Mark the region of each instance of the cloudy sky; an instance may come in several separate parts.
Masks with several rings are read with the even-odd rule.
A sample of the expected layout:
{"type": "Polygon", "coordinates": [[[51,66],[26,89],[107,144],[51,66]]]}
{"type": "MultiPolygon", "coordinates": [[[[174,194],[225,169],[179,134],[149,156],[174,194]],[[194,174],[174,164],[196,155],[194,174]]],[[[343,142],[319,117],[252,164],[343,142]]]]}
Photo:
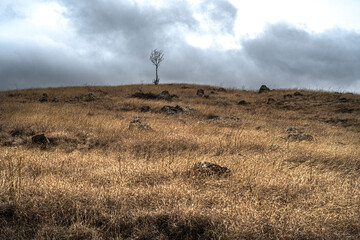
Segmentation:
{"type": "Polygon", "coordinates": [[[0,91],[11,89],[87,85],[115,85],[145,83],[152,83],[156,70],[149,60],[151,50],[157,48],[165,51],[165,58],[159,69],[160,83],[188,83],[207,84],[244,89],[256,89],[263,83],[272,88],[299,88],[360,92],[360,0],[271,0],[152,0],[0,0],[0,91]]]}

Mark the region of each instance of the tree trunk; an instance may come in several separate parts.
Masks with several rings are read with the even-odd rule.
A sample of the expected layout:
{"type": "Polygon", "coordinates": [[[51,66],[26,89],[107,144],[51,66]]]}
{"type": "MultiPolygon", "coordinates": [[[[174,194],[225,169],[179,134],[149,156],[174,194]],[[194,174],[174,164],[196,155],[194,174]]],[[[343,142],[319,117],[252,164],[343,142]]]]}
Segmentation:
{"type": "Polygon", "coordinates": [[[156,72],[155,85],[158,85],[159,81],[158,74],[158,65],[156,65],[156,72]]]}

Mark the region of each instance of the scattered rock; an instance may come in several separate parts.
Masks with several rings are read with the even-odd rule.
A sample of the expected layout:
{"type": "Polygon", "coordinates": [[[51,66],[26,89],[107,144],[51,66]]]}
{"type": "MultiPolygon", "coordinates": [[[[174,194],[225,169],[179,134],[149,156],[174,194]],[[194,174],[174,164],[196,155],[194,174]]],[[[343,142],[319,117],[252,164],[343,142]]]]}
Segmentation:
{"type": "Polygon", "coordinates": [[[290,133],[288,134],[293,133],[297,134],[302,133],[302,130],[294,127],[291,127],[287,129],[287,133],[290,133]]]}
{"type": "Polygon", "coordinates": [[[283,95],[284,100],[285,99],[294,97],[290,94],[285,94],[287,95],[283,95]]]}
{"type": "Polygon", "coordinates": [[[93,93],[88,93],[87,95],[86,93],[85,100],[86,101],[90,102],[88,101],[94,101],[96,97],[93,93]]]}
{"type": "Polygon", "coordinates": [[[171,97],[170,93],[166,90],[162,91],[159,95],[159,97],[166,99],[171,99],[171,97]]]}
{"type": "Polygon", "coordinates": [[[47,102],[48,100],[48,94],[47,93],[43,93],[43,95],[37,100],[40,102],[47,102]]]}
{"type": "Polygon", "coordinates": [[[343,97],[339,99],[341,102],[348,102],[349,100],[347,98],[343,97]]]}
{"type": "Polygon", "coordinates": [[[140,109],[141,112],[149,112],[151,110],[150,106],[142,106],[140,109]]]}
{"type": "Polygon", "coordinates": [[[163,106],[160,110],[160,112],[167,114],[176,114],[182,112],[186,111],[185,110],[185,109],[178,105],[174,106],[176,107],[170,106],[163,106]]]}
{"type": "Polygon", "coordinates": [[[205,95],[205,93],[203,89],[198,89],[196,95],[202,97],[206,96],[205,95]]]}
{"type": "Polygon", "coordinates": [[[295,141],[314,141],[314,137],[309,134],[303,133],[303,131],[302,130],[297,128],[292,127],[287,129],[288,136],[288,140],[295,141]]]}
{"type": "Polygon", "coordinates": [[[50,142],[48,138],[43,134],[38,134],[40,135],[34,135],[31,139],[33,144],[49,144],[50,142]]]}
{"type": "Polygon", "coordinates": [[[294,93],[294,96],[303,96],[303,94],[302,93],[297,91],[297,92],[294,93]]]}
{"type": "Polygon", "coordinates": [[[149,130],[153,130],[152,129],[147,123],[140,121],[142,120],[138,117],[136,117],[130,122],[129,127],[130,131],[132,129],[149,130]]]}
{"type": "Polygon", "coordinates": [[[149,92],[148,93],[138,92],[131,95],[132,98],[137,98],[149,100],[166,100],[170,101],[173,98],[178,98],[178,96],[174,94],[172,95],[167,91],[166,90],[160,93],[161,94],[156,94],[149,92]]]}
{"type": "Polygon", "coordinates": [[[174,106],[170,106],[166,105],[161,108],[159,112],[162,113],[173,115],[173,114],[182,113],[187,113],[192,112],[197,110],[192,108],[186,107],[182,107],[178,105],[174,106]]]}
{"type": "Polygon", "coordinates": [[[24,129],[20,128],[16,128],[14,129],[9,132],[12,137],[20,136],[24,134],[24,129]]]}
{"type": "Polygon", "coordinates": [[[264,93],[265,91],[265,93],[270,91],[270,90],[266,85],[262,85],[259,90],[259,93],[264,93]]]}
{"type": "Polygon", "coordinates": [[[202,161],[194,164],[192,171],[195,174],[193,175],[212,176],[222,176],[226,177],[231,175],[231,170],[226,167],[221,166],[216,164],[204,161],[202,161]]]}
{"type": "Polygon", "coordinates": [[[226,92],[228,91],[224,88],[218,88],[217,91],[220,92],[226,92]]]}
{"type": "Polygon", "coordinates": [[[54,97],[52,100],[52,102],[59,102],[60,100],[58,98],[54,97]]]}
{"type": "Polygon", "coordinates": [[[238,102],[238,105],[247,105],[251,103],[244,101],[246,100],[242,100],[238,102]]]}
{"type": "Polygon", "coordinates": [[[186,86],[182,86],[181,89],[189,89],[191,87],[186,86]]]}
{"type": "Polygon", "coordinates": [[[216,94],[216,92],[215,91],[211,91],[210,94],[216,94]]]}
{"type": "Polygon", "coordinates": [[[275,99],[271,98],[268,98],[267,103],[267,104],[271,104],[276,102],[275,99]]]}

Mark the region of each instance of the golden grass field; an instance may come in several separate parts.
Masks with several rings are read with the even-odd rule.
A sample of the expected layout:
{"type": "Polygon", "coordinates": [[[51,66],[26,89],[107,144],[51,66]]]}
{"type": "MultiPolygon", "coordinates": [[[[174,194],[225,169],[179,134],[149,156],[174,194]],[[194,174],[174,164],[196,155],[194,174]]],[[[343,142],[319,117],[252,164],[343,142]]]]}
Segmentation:
{"type": "Polygon", "coordinates": [[[179,84],[159,85],[135,85],[112,87],[80,87],[10,91],[0,93],[0,239],[360,239],[360,96],[356,94],[298,90],[274,90],[267,93],[229,89],[221,91],[216,87],[179,84]],[[228,167],[231,171],[230,177],[191,175],[192,166],[198,161],[206,161],[228,167]],[[148,100],[129,97],[140,90],[157,94],[165,90],[180,97],[170,100],[148,100]],[[313,136],[314,141],[292,141],[286,132],[289,127],[299,128],[313,136]],[[158,112],[164,105],[188,107],[194,110],[171,115],[158,112]],[[153,130],[129,129],[129,122],[137,116],[153,130]],[[32,136],[42,133],[49,138],[50,144],[32,144],[32,136]],[[203,88],[208,98],[196,96],[196,90],[203,88]],[[49,102],[38,102],[44,92],[48,94],[49,102]],[[95,101],[85,101],[88,93],[95,94],[95,101]],[[140,112],[143,105],[151,106],[150,112],[140,112]],[[244,100],[250,104],[238,105],[239,100],[244,100]],[[283,99],[285,94],[292,94],[291,98],[283,99]],[[304,96],[292,96],[297,91],[304,96]],[[267,104],[269,97],[276,101],[267,104]],[[51,101],[55,96],[59,102],[51,101]],[[220,116],[229,118],[214,118],[220,116]]]}

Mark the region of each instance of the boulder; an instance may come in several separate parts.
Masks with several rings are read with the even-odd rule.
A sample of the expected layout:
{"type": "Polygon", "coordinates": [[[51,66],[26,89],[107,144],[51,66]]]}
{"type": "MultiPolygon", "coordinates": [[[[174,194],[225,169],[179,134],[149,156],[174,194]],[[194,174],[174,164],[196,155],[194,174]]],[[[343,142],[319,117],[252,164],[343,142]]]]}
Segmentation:
{"type": "Polygon", "coordinates": [[[52,100],[52,102],[59,102],[60,100],[58,98],[54,97],[52,100]]]}
{"type": "Polygon", "coordinates": [[[294,96],[303,96],[303,94],[302,93],[297,91],[297,92],[294,93],[294,96]]]}
{"type": "Polygon", "coordinates": [[[206,96],[205,95],[205,93],[203,89],[198,89],[196,95],[202,97],[206,96]]]}
{"type": "Polygon", "coordinates": [[[314,141],[314,137],[309,134],[303,133],[304,132],[300,129],[293,127],[291,127],[287,129],[288,136],[288,140],[293,141],[314,141]]]}
{"type": "Polygon", "coordinates": [[[285,99],[294,97],[290,94],[285,94],[287,95],[283,95],[284,100],[285,99]]]}
{"type": "Polygon", "coordinates": [[[231,174],[231,170],[226,167],[221,166],[216,164],[204,161],[202,161],[194,164],[192,171],[195,175],[212,176],[230,176],[231,174]]]}
{"type": "Polygon", "coordinates": [[[47,93],[43,93],[42,96],[37,100],[40,102],[47,102],[48,101],[48,97],[49,97],[47,93]]]}
{"type": "Polygon", "coordinates": [[[163,106],[160,110],[160,112],[167,114],[176,114],[182,112],[186,111],[185,110],[185,109],[178,105],[174,106],[176,107],[170,106],[163,106]]]}
{"type": "Polygon", "coordinates": [[[217,91],[220,92],[226,92],[228,91],[224,88],[218,88],[217,91]]]}
{"type": "Polygon", "coordinates": [[[32,138],[31,139],[33,144],[49,144],[50,142],[48,138],[43,134],[41,134],[37,135],[32,136],[32,138]]]}
{"type": "Polygon", "coordinates": [[[147,123],[140,121],[142,120],[138,117],[136,117],[130,122],[129,127],[130,130],[134,129],[145,130],[152,130],[152,129],[147,123]]]}
{"type": "Polygon", "coordinates": [[[238,102],[238,105],[247,105],[251,103],[244,101],[246,100],[242,100],[238,102]]]}
{"type": "Polygon", "coordinates": [[[267,104],[271,104],[276,102],[275,99],[271,98],[268,98],[267,103],[267,104]]]}
{"type": "Polygon", "coordinates": [[[173,95],[169,95],[171,94],[167,91],[165,90],[160,93],[161,94],[156,94],[149,92],[148,93],[138,92],[131,95],[130,97],[135,98],[143,99],[148,100],[166,100],[170,101],[173,98],[178,98],[178,96],[174,94],[173,95]]]}
{"type": "Polygon", "coordinates": [[[171,98],[171,97],[170,93],[166,90],[162,91],[159,95],[159,97],[166,100],[170,100],[171,98]]]}
{"type": "Polygon", "coordinates": [[[89,101],[87,102],[91,101],[94,101],[96,97],[93,93],[89,93],[85,95],[85,101],[89,101]]]}
{"type": "Polygon", "coordinates": [[[287,133],[290,133],[288,134],[292,133],[297,134],[302,133],[302,130],[294,127],[291,127],[287,129],[287,133]]]}
{"type": "Polygon", "coordinates": [[[141,112],[149,112],[151,110],[150,106],[142,106],[140,109],[141,112]]]}
{"type": "Polygon", "coordinates": [[[262,85],[259,90],[259,93],[269,92],[270,90],[266,85],[262,85]]]}

